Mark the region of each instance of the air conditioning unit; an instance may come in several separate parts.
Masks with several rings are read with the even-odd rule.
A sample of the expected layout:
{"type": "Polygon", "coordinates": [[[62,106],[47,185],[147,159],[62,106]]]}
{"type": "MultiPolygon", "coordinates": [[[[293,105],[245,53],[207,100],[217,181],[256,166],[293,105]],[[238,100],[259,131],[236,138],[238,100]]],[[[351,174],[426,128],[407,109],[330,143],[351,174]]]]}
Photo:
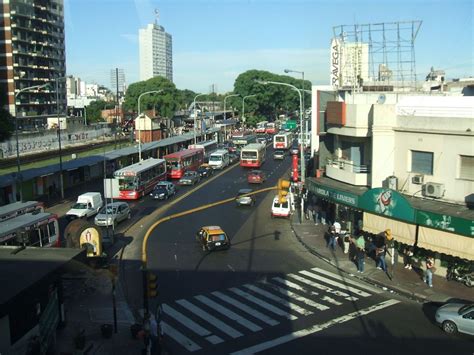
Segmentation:
{"type": "Polygon", "coordinates": [[[416,175],[412,177],[412,182],[413,184],[417,184],[419,185],[423,184],[424,176],[425,175],[416,175]]]}
{"type": "Polygon", "coordinates": [[[439,198],[443,197],[445,191],[444,184],[438,183],[430,182],[423,185],[422,192],[423,196],[428,197],[439,198]]]}

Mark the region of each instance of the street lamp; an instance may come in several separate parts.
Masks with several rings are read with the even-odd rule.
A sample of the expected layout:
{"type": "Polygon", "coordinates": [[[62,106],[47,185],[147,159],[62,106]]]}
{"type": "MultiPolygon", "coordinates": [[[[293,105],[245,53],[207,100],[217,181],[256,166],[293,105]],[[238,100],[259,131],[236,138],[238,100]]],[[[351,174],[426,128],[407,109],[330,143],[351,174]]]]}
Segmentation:
{"type": "MultiPolygon", "coordinates": [[[[230,94],[232,95],[227,95],[224,99],[224,118],[226,118],[226,99],[230,97],[232,97],[241,96],[238,94],[230,94]]],[[[226,127],[224,124],[224,130],[225,140],[227,140],[226,131],[226,127]]]]}
{"type": "MultiPolygon", "coordinates": [[[[157,93],[161,93],[163,90],[159,89],[161,90],[154,90],[145,92],[139,95],[138,100],[138,118],[140,118],[141,114],[141,110],[140,101],[142,96],[149,94],[157,93]]],[[[139,146],[138,144],[139,158],[139,162],[142,160],[141,155],[141,126],[139,123],[138,128],[138,132],[139,138],[138,137],[139,146]]]]}
{"type": "Polygon", "coordinates": [[[196,99],[201,96],[208,95],[203,93],[195,96],[193,103],[194,119],[194,144],[197,144],[196,129],[196,121],[197,117],[196,108],[196,99]]]}
{"type": "MultiPolygon", "coordinates": [[[[16,99],[20,93],[33,90],[35,89],[39,89],[44,88],[49,86],[49,84],[43,84],[41,85],[37,85],[20,89],[15,95],[15,125],[16,147],[17,169],[17,180],[20,181],[19,198],[20,202],[23,199],[22,186],[21,172],[20,161],[19,146],[18,131],[18,118],[16,112],[16,99]]],[[[17,197],[18,195],[18,190],[17,192],[17,197]]],[[[16,199],[18,202],[18,197],[16,199]]]]}
{"type": "Polygon", "coordinates": [[[59,104],[59,80],[63,79],[67,79],[64,77],[60,77],[53,79],[55,80],[56,94],[56,107],[57,111],[58,137],[59,158],[60,166],[60,179],[59,181],[60,185],[60,189],[61,199],[64,199],[64,194],[63,173],[62,159],[61,140],[61,134],[59,104]]]}
{"type": "MultiPolygon", "coordinates": [[[[297,73],[302,74],[302,93],[303,91],[302,99],[302,103],[304,115],[306,113],[305,104],[305,99],[304,101],[305,96],[305,92],[304,71],[300,71],[289,69],[285,69],[284,72],[287,73],[297,73]]],[[[304,143],[308,134],[308,124],[306,118],[305,121],[305,138],[301,137],[302,147],[304,147],[304,143]]]]}
{"type": "Polygon", "coordinates": [[[242,119],[245,124],[245,99],[248,98],[258,96],[254,94],[255,95],[248,95],[243,97],[242,112],[242,119]]]}

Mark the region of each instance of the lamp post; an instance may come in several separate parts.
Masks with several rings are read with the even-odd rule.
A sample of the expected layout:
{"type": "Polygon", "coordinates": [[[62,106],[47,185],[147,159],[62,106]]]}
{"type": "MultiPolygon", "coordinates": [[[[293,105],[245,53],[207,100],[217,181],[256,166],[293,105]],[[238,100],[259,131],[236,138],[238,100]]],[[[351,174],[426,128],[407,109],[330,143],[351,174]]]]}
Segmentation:
{"type": "MultiPolygon", "coordinates": [[[[226,118],[226,99],[230,97],[232,97],[241,96],[238,94],[230,94],[232,95],[227,95],[224,99],[224,118],[226,118]]],[[[227,140],[226,131],[226,126],[224,126],[224,130],[225,140],[227,140]]]]}
{"type": "MultiPolygon", "coordinates": [[[[50,84],[43,84],[41,85],[37,85],[20,89],[15,95],[15,129],[16,145],[16,149],[17,171],[17,178],[20,182],[19,189],[19,199],[21,202],[23,198],[22,187],[21,171],[20,160],[19,147],[18,128],[18,118],[16,114],[16,99],[20,93],[33,90],[35,89],[39,89],[50,86],[48,85],[50,84]]],[[[17,197],[18,195],[18,190],[17,192],[17,197]]],[[[18,197],[15,199],[18,200],[18,197]]]]}
{"type": "Polygon", "coordinates": [[[62,159],[61,134],[60,118],[59,101],[59,80],[64,79],[66,78],[62,77],[59,77],[54,79],[55,80],[56,94],[56,106],[57,112],[58,134],[58,145],[59,151],[60,173],[60,179],[59,181],[60,185],[60,189],[61,199],[64,199],[64,194],[63,173],[62,159]]]}
{"type": "MultiPolygon", "coordinates": [[[[289,69],[285,69],[284,72],[287,73],[297,73],[302,74],[302,93],[303,91],[302,99],[302,103],[303,109],[304,115],[306,111],[305,106],[305,99],[304,101],[305,93],[305,88],[304,75],[304,71],[300,71],[289,69]]],[[[302,147],[304,147],[304,145],[306,138],[308,134],[308,124],[306,119],[304,120],[305,124],[305,135],[304,140],[301,136],[302,147]]]]}
{"type": "MultiPolygon", "coordinates": [[[[142,96],[149,94],[157,93],[161,93],[163,90],[159,89],[161,90],[154,90],[145,92],[139,95],[138,100],[138,118],[140,118],[141,114],[141,110],[140,101],[142,96]]],[[[141,125],[139,125],[138,132],[138,138],[139,146],[138,144],[139,158],[139,162],[142,160],[141,155],[141,125]]]]}
{"type": "Polygon", "coordinates": [[[196,99],[201,96],[208,95],[203,93],[201,94],[199,94],[194,97],[193,105],[194,117],[194,128],[193,126],[194,132],[194,144],[197,144],[196,129],[197,112],[196,111],[196,99]]]}
{"type": "Polygon", "coordinates": [[[242,119],[245,124],[246,119],[245,121],[245,99],[248,98],[258,96],[254,94],[252,95],[248,95],[243,97],[242,112],[242,119]]]}

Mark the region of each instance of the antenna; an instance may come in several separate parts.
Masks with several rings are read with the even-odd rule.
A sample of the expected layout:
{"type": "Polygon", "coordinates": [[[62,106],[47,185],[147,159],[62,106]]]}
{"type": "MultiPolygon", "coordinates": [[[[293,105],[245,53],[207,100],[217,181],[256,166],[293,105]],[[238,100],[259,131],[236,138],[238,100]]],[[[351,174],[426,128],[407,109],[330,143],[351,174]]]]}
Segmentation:
{"type": "Polygon", "coordinates": [[[158,25],[159,19],[159,10],[157,9],[154,10],[155,16],[155,24],[158,25]]]}

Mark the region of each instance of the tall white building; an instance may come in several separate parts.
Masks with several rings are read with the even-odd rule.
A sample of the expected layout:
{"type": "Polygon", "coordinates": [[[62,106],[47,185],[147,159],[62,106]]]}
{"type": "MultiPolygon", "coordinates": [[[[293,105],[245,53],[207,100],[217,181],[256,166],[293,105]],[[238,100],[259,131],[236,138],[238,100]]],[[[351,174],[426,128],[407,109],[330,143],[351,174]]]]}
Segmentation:
{"type": "Polygon", "coordinates": [[[126,90],[125,78],[125,74],[124,69],[119,68],[115,68],[110,70],[110,81],[111,85],[110,88],[112,92],[116,93],[116,92],[118,88],[119,93],[124,94],[126,90]]]}
{"type": "Polygon", "coordinates": [[[140,80],[143,81],[158,76],[164,77],[173,82],[172,44],[172,36],[164,31],[164,27],[156,24],[148,24],[146,28],[139,30],[139,46],[140,68],[140,80]]]}

